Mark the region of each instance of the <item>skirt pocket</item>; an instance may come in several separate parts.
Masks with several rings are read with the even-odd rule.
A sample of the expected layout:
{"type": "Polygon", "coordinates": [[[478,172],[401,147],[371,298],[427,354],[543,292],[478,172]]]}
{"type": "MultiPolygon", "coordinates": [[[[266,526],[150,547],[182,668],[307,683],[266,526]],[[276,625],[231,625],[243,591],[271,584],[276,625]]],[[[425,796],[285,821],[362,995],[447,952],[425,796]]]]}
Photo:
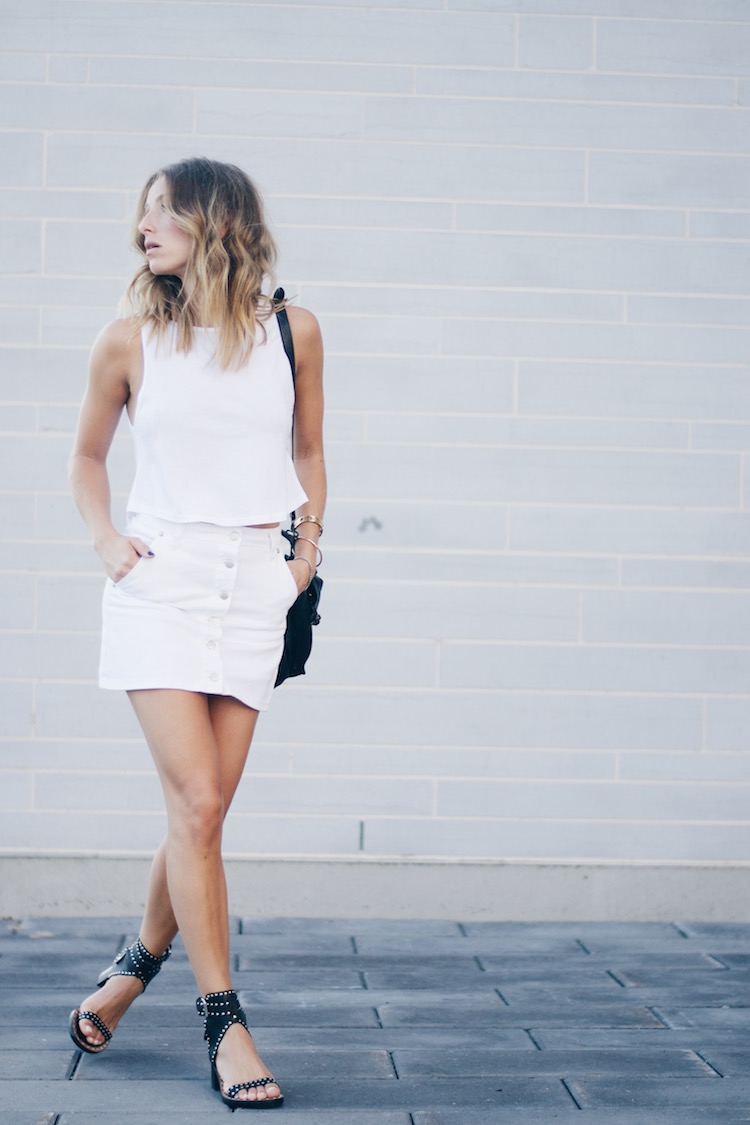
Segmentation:
{"type": "Polygon", "coordinates": [[[129,517],[126,532],[127,537],[140,539],[153,553],[153,557],[139,557],[129,571],[116,582],[110,582],[113,588],[120,591],[128,590],[145,578],[150,568],[157,569],[156,562],[164,550],[175,547],[179,536],[174,533],[172,525],[155,517],[134,515],[129,517]]]}
{"type": "Polygon", "coordinates": [[[281,565],[285,574],[288,593],[288,605],[291,606],[298,597],[300,592],[297,587],[296,581],[287,561],[282,552],[279,556],[281,565]]]}

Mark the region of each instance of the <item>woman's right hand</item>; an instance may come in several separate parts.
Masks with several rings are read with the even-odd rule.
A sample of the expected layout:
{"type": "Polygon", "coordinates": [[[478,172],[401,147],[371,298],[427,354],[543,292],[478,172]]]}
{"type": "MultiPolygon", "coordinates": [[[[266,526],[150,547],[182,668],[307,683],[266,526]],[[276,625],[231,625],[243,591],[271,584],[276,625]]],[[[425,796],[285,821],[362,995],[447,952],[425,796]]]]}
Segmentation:
{"type": "Polygon", "coordinates": [[[153,557],[153,553],[148,546],[140,539],[136,537],[127,537],[115,532],[96,544],[95,548],[102,560],[106,574],[113,582],[118,583],[136,564],[140,559],[153,557]]]}

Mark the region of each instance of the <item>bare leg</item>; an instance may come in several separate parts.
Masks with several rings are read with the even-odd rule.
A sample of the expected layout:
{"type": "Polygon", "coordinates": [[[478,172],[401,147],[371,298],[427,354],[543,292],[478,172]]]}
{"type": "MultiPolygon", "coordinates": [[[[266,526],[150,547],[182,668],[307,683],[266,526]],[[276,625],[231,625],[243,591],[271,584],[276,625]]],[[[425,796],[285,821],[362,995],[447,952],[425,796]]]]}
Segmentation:
{"type": "MultiPolygon", "coordinates": [[[[232,801],[243,772],[258,713],[229,697],[209,696],[207,702],[209,719],[218,755],[221,787],[225,815],[232,801]]],[[[175,936],[178,930],[167,881],[167,843],[165,839],[155,854],[150,876],[146,908],[140,934],[141,939],[148,950],[159,956],[175,936]]],[[[115,977],[81,1003],[81,1008],[95,1011],[113,1031],[132,1002],[142,991],[140,982],[124,977],[115,977]]],[[[241,1067],[245,1059],[242,1040],[247,1038],[239,1027],[227,1035],[219,1053],[222,1075],[230,1065],[224,1066],[224,1057],[233,1039],[237,1039],[237,1066],[241,1067]]],[[[79,1024],[81,1031],[92,1044],[103,1043],[103,1036],[89,1021],[83,1020],[79,1024]]],[[[254,1066],[252,1074],[245,1067],[244,1076],[235,1079],[227,1070],[226,1087],[236,1081],[245,1081],[262,1076],[254,1066]]],[[[272,1086],[258,1091],[261,1101],[264,1096],[277,1097],[278,1089],[272,1086]]],[[[202,991],[220,991],[229,985],[210,987],[202,991]]],[[[137,694],[152,696],[163,693],[144,692],[137,694]]],[[[269,1073],[261,1066],[263,1074],[269,1073]]],[[[173,693],[184,696],[188,693],[173,693]]]]}
{"type": "MultiPolygon", "coordinates": [[[[177,934],[177,926],[167,888],[165,855],[167,841],[163,841],[156,852],[152,864],[147,897],[147,904],[139,935],[147,950],[160,957],[177,934]]],[[[79,1010],[94,1011],[113,1032],[132,1003],[144,990],[138,978],[114,976],[82,1002],[79,1010]]],[[[78,1024],[80,1032],[93,1045],[104,1043],[104,1036],[89,1020],[81,1019],[78,1024]]]]}
{"type": "Polygon", "coordinates": [[[147,949],[151,951],[158,950],[160,954],[174,939],[178,931],[177,924],[169,895],[166,873],[166,837],[155,853],[150,872],[145,909],[140,931],[140,937],[147,949]]]}
{"type": "MultiPolygon", "coordinates": [[[[201,994],[232,988],[229,970],[229,942],[226,885],[221,854],[221,833],[224,816],[241,777],[258,713],[229,697],[207,697],[195,693],[161,690],[130,692],[131,701],[147,738],[164,788],[168,819],[168,833],[164,855],[169,896],[201,994]]],[[[239,1024],[228,1031],[220,1046],[216,1064],[225,1087],[263,1077],[269,1072],[260,1060],[251,1037],[239,1024]]],[[[274,1084],[240,1093],[249,1100],[275,1099],[280,1092],[274,1084]]],[[[159,876],[155,870],[154,892],[158,892],[159,876]]]]}
{"type": "MultiPolygon", "coordinates": [[[[258,713],[228,697],[208,696],[209,715],[219,755],[220,774],[225,816],[231,804],[243,773],[258,713]]],[[[167,877],[165,838],[155,854],[150,875],[146,906],[139,936],[148,949],[163,951],[173,940],[179,930],[170,899],[167,877]]]]}

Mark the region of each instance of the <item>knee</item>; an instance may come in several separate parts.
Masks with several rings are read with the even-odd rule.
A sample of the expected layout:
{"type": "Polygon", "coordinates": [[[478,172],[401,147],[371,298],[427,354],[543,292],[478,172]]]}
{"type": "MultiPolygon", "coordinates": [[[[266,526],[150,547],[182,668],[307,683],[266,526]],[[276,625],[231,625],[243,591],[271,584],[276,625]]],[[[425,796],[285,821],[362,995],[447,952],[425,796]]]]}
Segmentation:
{"type": "Polygon", "coordinates": [[[180,792],[178,796],[170,802],[169,815],[170,828],[186,835],[194,842],[203,846],[220,838],[224,816],[224,806],[221,791],[207,784],[191,786],[180,792]]]}

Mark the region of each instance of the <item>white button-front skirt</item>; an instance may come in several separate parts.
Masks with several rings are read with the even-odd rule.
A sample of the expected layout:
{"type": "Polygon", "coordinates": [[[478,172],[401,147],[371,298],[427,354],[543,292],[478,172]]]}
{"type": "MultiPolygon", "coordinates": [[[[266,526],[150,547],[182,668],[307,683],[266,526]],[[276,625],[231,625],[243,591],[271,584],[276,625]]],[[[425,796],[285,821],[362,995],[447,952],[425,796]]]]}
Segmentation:
{"type": "Polygon", "coordinates": [[[297,587],[283,553],[287,544],[279,528],[224,527],[203,523],[180,524],[140,513],[129,518],[127,535],[142,539],[154,553],[152,558],[143,558],[117,583],[107,579],[103,597],[103,623],[99,686],[125,690],[169,688],[235,697],[256,710],[267,709],[273,689],[283,646],[287,612],[297,596],[297,587]]]}

